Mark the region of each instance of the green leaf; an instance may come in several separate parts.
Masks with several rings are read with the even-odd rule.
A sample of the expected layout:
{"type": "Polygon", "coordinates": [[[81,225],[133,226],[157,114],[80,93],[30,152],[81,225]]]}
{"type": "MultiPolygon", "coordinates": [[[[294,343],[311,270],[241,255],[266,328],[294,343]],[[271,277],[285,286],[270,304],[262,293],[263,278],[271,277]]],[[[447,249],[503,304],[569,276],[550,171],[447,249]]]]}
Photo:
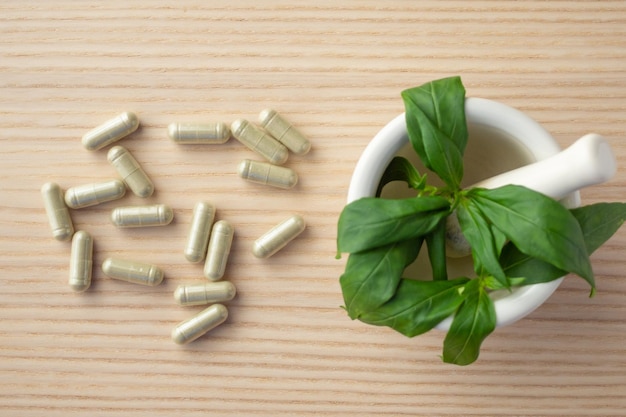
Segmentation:
{"type": "Polygon", "coordinates": [[[347,252],[354,253],[386,245],[392,243],[417,238],[430,232],[449,211],[450,204],[446,198],[435,196],[422,196],[403,199],[385,199],[370,197],[366,197],[352,202],[345,207],[339,218],[337,243],[339,252],[347,252]]]}
{"type": "Polygon", "coordinates": [[[374,310],[390,299],[394,294],[405,268],[415,260],[422,244],[422,239],[393,243],[366,251],[351,254],[347,262],[345,272],[340,278],[340,284],[342,289],[346,310],[352,319],[358,318],[362,313],[374,310]]]}
{"type": "Polygon", "coordinates": [[[463,234],[470,245],[476,273],[480,276],[485,275],[485,272],[492,276],[505,288],[510,287],[506,276],[500,264],[499,257],[504,241],[502,238],[502,233],[494,232],[494,229],[488,221],[483,215],[477,203],[470,198],[472,194],[469,194],[467,199],[463,199],[457,207],[456,212],[463,234]]]}
{"type": "Polygon", "coordinates": [[[376,196],[380,196],[381,193],[384,186],[389,183],[395,181],[403,181],[407,183],[409,187],[420,191],[425,185],[426,175],[420,175],[416,168],[405,158],[396,156],[392,160],[384,172],[377,189],[376,196]]]}
{"type": "Polygon", "coordinates": [[[451,77],[434,81],[415,88],[404,90],[401,94],[405,105],[407,130],[412,145],[425,166],[434,172],[450,187],[454,190],[459,189],[463,174],[463,155],[467,141],[468,135],[465,113],[465,89],[459,77],[451,77]]]}
{"type": "Polygon", "coordinates": [[[553,281],[569,273],[549,263],[525,254],[518,249],[512,242],[509,242],[503,250],[500,260],[503,269],[508,276],[520,277],[516,285],[528,285],[553,281]]]}
{"type": "MultiPolygon", "coordinates": [[[[598,203],[569,210],[578,222],[582,232],[587,252],[591,254],[605,243],[622,225],[626,219],[626,203],[598,203]]],[[[527,285],[552,281],[566,275],[567,272],[548,263],[522,253],[514,244],[509,243],[502,252],[501,261],[503,268],[508,276],[524,277],[519,281],[519,285],[527,285]]]]}
{"type": "Polygon", "coordinates": [[[572,213],[556,201],[544,195],[521,186],[513,185],[508,185],[494,189],[474,189],[472,195],[472,201],[492,224],[506,235],[520,251],[530,256],[544,261],[566,271],[575,273],[588,281],[591,286],[595,287],[594,278],[581,227],[572,213]]]}
{"type": "Polygon", "coordinates": [[[408,279],[402,279],[393,298],[376,310],[363,314],[359,319],[366,323],[379,326],[388,326],[405,335],[411,337],[427,332],[453,313],[463,301],[463,297],[460,293],[460,289],[469,281],[466,277],[453,280],[445,281],[423,281],[408,279]]]}
{"type": "Polygon", "coordinates": [[[467,365],[472,363],[478,358],[481,344],[488,335],[492,333],[496,326],[496,314],[493,302],[481,284],[478,278],[466,283],[463,294],[465,299],[456,312],[449,330],[444,340],[443,357],[444,362],[460,365],[467,365]]]}
{"type": "Polygon", "coordinates": [[[434,229],[433,231],[426,235],[426,242],[428,250],[428,256],[432,268],[433,280],[447,280],[448,278],[447,270],[446,247],[446,218],[443,218],[434,229]]]}
{"type": "Polygon", "coordinates": [[[569,210],[577,220],[583,232],[587,252],[591,254],[604,244],[609,238],[613,236],[622,225],[626,219],[626,203],[598,203],[569,210]]]}

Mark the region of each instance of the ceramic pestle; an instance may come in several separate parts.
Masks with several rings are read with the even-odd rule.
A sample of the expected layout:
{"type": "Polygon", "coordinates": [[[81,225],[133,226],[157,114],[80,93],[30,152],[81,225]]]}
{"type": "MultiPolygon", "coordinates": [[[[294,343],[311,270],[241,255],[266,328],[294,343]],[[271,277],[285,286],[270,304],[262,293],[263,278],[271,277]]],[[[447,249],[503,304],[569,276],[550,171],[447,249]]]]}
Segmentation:
{"type": "MultiPolygon", "coordinates": [[[[599,134],[591,133],[582,137],[566,149],[550,157],[522,167],[497,175],[474,184],[470,188],[478,187],[491,189],[510,184],[521,185],[539,192],[558,200],[579,189],[607,181],[615,175],[616,169],[616,163],[614,155],[607,141],[599,134]]],[[[469,255],[472,250],[462,234],[455,214],[448,217],[446,228],[446,243],[448,257],[459,257],[469,255]]]]}

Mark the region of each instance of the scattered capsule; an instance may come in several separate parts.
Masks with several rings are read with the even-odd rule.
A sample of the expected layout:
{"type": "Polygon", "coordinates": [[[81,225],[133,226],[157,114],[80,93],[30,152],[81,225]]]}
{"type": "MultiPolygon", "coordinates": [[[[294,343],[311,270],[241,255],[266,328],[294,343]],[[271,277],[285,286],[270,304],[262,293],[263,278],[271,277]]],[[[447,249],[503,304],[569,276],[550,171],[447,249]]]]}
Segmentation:
{"type": "Polygon", "coordinates": [[[77,209],[96,205],[102,203],[119,199],[125,195],[126,191],[126,187],[122,181],[116,179],[107,182],[90,184],[69,188],[65,194],[65,202],[69,208],[77,209]]]}
{"type": "Polygon", "coordinates": [[[169,206],[162,204],[155,204],[157,205],[135,206],[119,207],[114,209],[111,214],[111,219],[114,225],[120,228],[145,227],[152,226],[161,226],[168,225],[173,219],[173,211],[169,206]]]}
{"type": "Polygon", "coordinates": [[[304,219],[298,215],[294,215],[280,223],[264,234],[254,242],[252,252],[255,257],[260,258],[265,258],[269,257],[287,245],[292,240],[305,230],[306,225],[304,219]]]}
{"type": "Polygon", "coordinates": [[[128,150],[121,146],[115,146],[109,150],[107,157],[109,162],[116,170],[123,180],[133,193],[139,197],[144,198],[151,196],[155,190],[152,182],[136,160],[128,150]]]}
{"type": "Polygon", "coordinates": [[[171,336],[174,342],[181,345],[194,341],[222,323],[228,318],[228,310],[223,304],[214,304],[212,305],[191,318],[180,323],[173,329],[171,336]]]}
{"type": "Polygon", "coordinates": [[[298,176],[296,172],[289,168],[275,165],[266,162],[254,161],[246,159],[241,162],[238,168],[238,173],[240,177],[251,182],[268,185],[285,189],[289,189],[295,186],[298,181],[298,176]]]}
{"type": "Polygon", "coordinates": [[[211,282],[202,284],[186,285],[182,285],[178,286],[174,293],[174,298],[179,305],[185,306],[204,305],[232,300],[236,294],[236,288],[230,281],[220,281],[218,282],[211,282]]]}
{"type": "Polygon", "coordinates": [[[207,202],[198,202],[194,208],[190,229],[186,246],[184,252],[186,259],[190,262],[196,263],[202,261],[206,255],[211,228],[215,214],[215,210],[214,206],[207,202]]]}
{"type": "Polygon", "coordinates": [[[308,139],[290,123],[274,110],[270,109],[264,109],[259,115],[259,122],[273,137],[285,146],[296,155],[303,155],[309,152],[311,145],[308,139]]]}
{"type": "Polygon", "coordinates": [[[67,241],[72,237],[74,230],[69,211],[64,201],[63,193],[59,185],[55,183],[50,182],[44,184],[41,189],[43,199],[45,208],[54,238],[60,241],[67,241]]]}
{"type": "Polygon", "coordinates": [[[82,292],[88,289],[91,284],[93,261],[93,239],[90,234],[84,231],[77,231],[74,235],[72,239],[69,279],[68,284],[75,292],[82,292]]]}
{"type": "Polygon", "coordinates": [[[138,128],[139,124],[137,116],[131,112],[125,112],[110,120],[84,134],[82,138],[82,143],[85,148],[89,150],[98,150],[131,134],[138,128]]]}
{"type": "Polygon", "coordinates": [[[250,149],[263,157],[273,164],[280,165],[284,163],[288,157],[288,149],[275,139],[256,126],[244,119],[237,119],[231,125],[231,130],[234,137],[250,149]]]}
{"type": "Polygon", "coordinates": [[[234,229],[229,222],[222,220],[215,223],[212,229],[204,268],[204,275],[208,280],[217,281],[223,277],[225,270],[234,234],[234,229]]]}
{"type": "Polygon", "coordinates": [[[163,279],[163,273],[160,268],[154,265],[112,258],[106,258],[102,265],[102,270],[104,274],[111,278],[136,284],[151,286],[159,285],[163,279]]]}
{"type": "Polygon", "coordinates": [[[222,144],[228,141],[231,135],[229,127],[224,123],[173,123],[168,126],[168,136],[175,142],[181,144],[222,144]]]}

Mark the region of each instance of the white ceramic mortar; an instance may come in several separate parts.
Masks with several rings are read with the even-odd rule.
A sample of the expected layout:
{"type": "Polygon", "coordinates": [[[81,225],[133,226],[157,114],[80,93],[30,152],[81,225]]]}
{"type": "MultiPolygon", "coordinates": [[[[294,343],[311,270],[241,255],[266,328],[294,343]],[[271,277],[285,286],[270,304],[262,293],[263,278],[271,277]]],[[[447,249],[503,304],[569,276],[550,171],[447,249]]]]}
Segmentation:
{"type": "MultiPolygon", "coordinates": [[[[499,132],[498,140],[517,142],[507,149],[517,149],[522,153],[521,158],[529,158],[528,163],[545,159],[562,151],[552,136],[536,122],[518,110],[497,102],[480,98],[467,98],[465,104],[466,117],[468,126],[479,126],[499,132]]],[[[388,123],[370,142],[357,162],[348,191],[348,203],[363,197],[374,196],[383,173],[392,158],[407,148],[408,138],[406,128],[405,115],[401,114],[388,123]]],[[[513,323],[529,314],[546,301],[559,286],[563,278],[551,282],[520,287],[510,291],[498,291],[491,294],[494,300],[497,317],[497,326],[505,326],[513,323]]],[[[562,201],[567,207],[576,207],[580,205],[579,192],[574,192],[562,201]]],[[[438,329],[447,330],[452,322],[450,317],[438,325],[438,329]]],[[[465,158],[466,172],[471,168],[468,164],[473,163],[479,165],[486,161],[469,161],[465,158]]],[[[475,150],[473,155],[481,155],[481,149],[475,150]]],[[[436,176],[431,173],[428,175],[429,181],[436,176]]],[[[468,144],[469,151],[472,138],[471,132],[468,144]]],[[[517,166],[511,166],[506,169],[513,169],[517,166]]]]}

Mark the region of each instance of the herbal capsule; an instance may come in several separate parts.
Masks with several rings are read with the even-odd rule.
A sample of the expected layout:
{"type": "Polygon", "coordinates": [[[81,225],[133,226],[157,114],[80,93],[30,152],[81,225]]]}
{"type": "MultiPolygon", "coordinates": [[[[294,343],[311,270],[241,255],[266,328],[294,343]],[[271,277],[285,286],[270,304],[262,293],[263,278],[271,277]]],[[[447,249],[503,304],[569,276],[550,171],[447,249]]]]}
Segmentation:
{"type": "Polygon", "coordinates": [[[69,211],[65,204],[62,190],[58,184],[50,182],[42,186],[41,191],[44,202],[45,209],[48,217],[49,222],[54,238],[60,241],[64,241],[68,240],[72,237],[74,230],[69,211]]]}
{"type": "Polygon", "coordinates": [[[124,112],[116,117],[91,130],[83,135],[82,139],[82,143],[85,148],[89,150],[98,150],[131,134],[138,128],[139,124],[137,116],[131,112],[124,112]]]}
{"type": "Polygon", "coordinates": [[[93,240],[90,234],[84,231],[77,231],[72,238],[70,265],[69,279],[68,284],[75,292],[82,292],[86,290],[90,287],[91,283],[93,262],[92,258],[93,254],[93,240]]]}
{"type": "Polygon", "coordinates": [[[233,122],[231,126],[231,130],[234,137],[250,149],[263,157],[273,164],[280,165],[284,163],[288,157],[288,152],[287,148],[272,137],[256,126],[243,119],[238,119],[233,122]]]}
{"type": "Polygon", "coordinates": [[[186,285],[182,285],[178,286],[174,293],[174,298],[178,304],[184,306],[203,305],[232,300],[236,294],[236,288],[230,281],[221,281],[219,282],[211,282],[202,284],[186,285]]]}
{"type": "Polygon", "coordinates": [[[211,228],[215,214],[215,210],[214,206],[207,202],[198,202],[194,208],[187,244],[184,251],[184,255],[189,262],[201,262],[205,257],[207,250],[211,228]]]}
{"type": "Polygon", "coordinates": [[[292,169],[280,166],[274,165],[264,162],[254,161],[246,159],[239,164],[238,173],[240,177],[249,181],[257,183],[264,184],[280,188],[287,189],[294,187],[298,180],[298,176],[292,169]]]}
{"type": "Polygon", "coordinates": [[[121,146],[116,146],[110,149],[107,156],[108,160],[115,169],[132,192],[139,197],[144,198],[151,196],[155,190],[152,182],[136,160],[127,149],[121,146]]]}
{"type": "Polygon", "coordinates": [[[222,220],[215,223],[212,229],[204,268],[204,275],[208,280],[216,281],[222,278],[224,274],[234,234],[234,230],[231,224],[226,221],[222,220]]]}
{"type": "Polygon", "coordinates": [[[254,242],[252,251],[254,256],[258,258],[265,258],[269,257],[287,245],[292,240],[305,230],[306,225],[304,219],[298,215],[294,215],[274,227],[254,242]]]}
{"type": "Polygon", "coordinates": [[[168,126],[168,136],[175,142],[181,144],[222,144],[226,142],[230,139],[230,129],[226,124],[222,123],[173,123],[168,126]]]}
{"type": "Polygon", "coordinates": [[[189,319],[178,324],[172,331],[171,336],[174,342],[181,345],[194,341],[222,323],[228,318],[228,310],[224,305],[218,304],[214,304],[189,319]]]}
{"type": "Polygon", "coordinates": [[[67,190],[65,194],[65,202],[69,208],[77,209],[87,207],[122,198],[126,192],[126,188],[123,182],[118,179],[101,183],[90,184],[73,187],[67,190]]]}
{"type": "Polygon", "coordinates": [[[311,145],[308,139],[278,113],[274,110],[270,109],[264,109],[259,115],[259,122],[273,137],[288,148],[289,150],[298,155],[303,155],[309,152],[311,145]]]}
{"type": "Polygon", "coordinates": [[[163,273],[160,268],[154,265],[112,258],[107,258],[102,265],[102,270],[104,274],[111,278],[136,284],[151,286],[159,285],[163,279],[163,273]]]}
{"type": "Polygon", "coordinates": [[[173,211],[169,206],[162,204],[155,204],[157,205],[135,206],[119,207],[113,210],[111,215],[111,219],[114,225],[120,228],[145,227],[152,226],[163,226],[169,224],[173,219],[173,211]]]}

